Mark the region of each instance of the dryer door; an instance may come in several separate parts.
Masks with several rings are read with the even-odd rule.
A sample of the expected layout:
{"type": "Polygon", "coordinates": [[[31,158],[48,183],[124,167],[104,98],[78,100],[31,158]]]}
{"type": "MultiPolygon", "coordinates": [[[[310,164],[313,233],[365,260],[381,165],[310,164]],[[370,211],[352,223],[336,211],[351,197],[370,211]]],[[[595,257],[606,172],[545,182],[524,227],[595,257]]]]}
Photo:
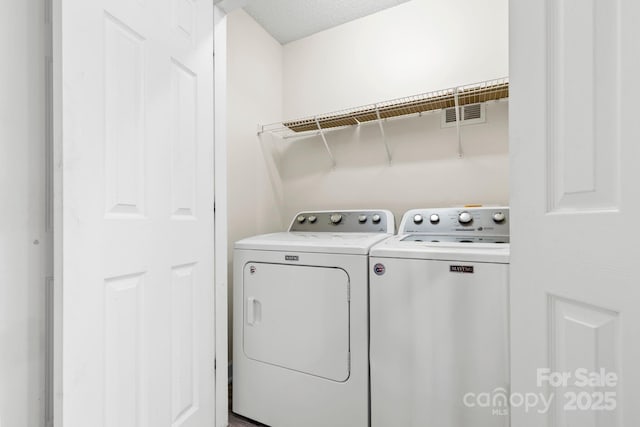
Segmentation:
{"type": "Polygon", "coordinates": [[[292,370],[340,382],[346,381],[349,376],[349,278],[346,272],[339,268],[250,262],[244,266],[244,293],[243,340],[244,352],[248,358],[292,370]]]}

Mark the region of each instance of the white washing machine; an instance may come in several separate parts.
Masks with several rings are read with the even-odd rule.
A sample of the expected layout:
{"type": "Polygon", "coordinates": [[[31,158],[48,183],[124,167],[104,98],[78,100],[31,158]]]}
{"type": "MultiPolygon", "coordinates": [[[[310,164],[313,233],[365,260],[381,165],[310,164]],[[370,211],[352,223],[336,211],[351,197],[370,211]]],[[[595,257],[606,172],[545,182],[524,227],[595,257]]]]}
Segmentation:
{"type": "Polygon", "coordinates": [[[236,242],[234,256],[233,412],[274,427],[369,427],[368,300],[368,253],[372,246],[394,234],[394,218],[388,210],[303,212],[296,216],[287,232],[256,236],[236,242]]]}
{"type": "Polygon", "coordinates": [[[508,407],[505,403],[509,392],[509,323],[508,306],[509,210],[505,206],[500,208],[430,209],[411,210],[404,215],[397,235],[373,247],[370,253],[370,299],[371,427],[505,427],[509,425],[508,407]]]}

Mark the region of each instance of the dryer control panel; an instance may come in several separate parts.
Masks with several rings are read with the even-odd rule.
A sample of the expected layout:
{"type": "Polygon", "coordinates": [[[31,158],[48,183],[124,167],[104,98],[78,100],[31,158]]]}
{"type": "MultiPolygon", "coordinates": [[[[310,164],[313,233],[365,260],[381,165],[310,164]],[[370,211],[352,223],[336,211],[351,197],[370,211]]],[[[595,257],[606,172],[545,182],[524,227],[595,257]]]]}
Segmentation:
{"type": "Polygon", "coordinates": [[[405,212],[400,226],[399,234],[415,233],[448,236],[484,236],[509,237],[509,207],[470,207],[468,208],[448,208],[416,209],[405,212]]]}
{"type": "Polygon", "coordinates": [[[294,217],[289,229],[290,232],[343,232],[382,233],[393,234],[395,230],[395,226],[393,214],[389,211],[385,210],[346,210],[342,211],[332,211],[300,212],[294,217]]]}

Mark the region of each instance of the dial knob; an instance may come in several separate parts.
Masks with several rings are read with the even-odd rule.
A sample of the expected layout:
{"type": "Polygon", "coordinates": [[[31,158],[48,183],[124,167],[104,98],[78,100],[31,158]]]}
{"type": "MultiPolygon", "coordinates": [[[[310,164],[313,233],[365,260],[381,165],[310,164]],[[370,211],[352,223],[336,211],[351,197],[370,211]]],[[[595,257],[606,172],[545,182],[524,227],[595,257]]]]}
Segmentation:
{"type": "Polygon", "coordinates": [[[421,224],[423,222],[423,218],[422,215],[418,214],[415,214],[413,218],[413,222],[416,224],[421,224]]]}
{"type": "Polygon", "coordinates": [[[367,220],[367,216],[365,215],[360,215],[358,218],[359,223],[365,223],[367,220]]]}
{"type": "Polygon", "coordinates": [[[473,219],[472,215],[468,212],[464,211],[459,214],[458,219],[461,224],[470,224],[473,220],[473,219]]]}
{"type": "Polygon", "coordinates": [[[506,217],[504,213],[502,212],[497,212],[493,213],[493,218],[494,222],[499,223],[501,223],[505,221],[506,217]]]}
{"type": "Polygon", "coordinates": [[[430,217],[430,221],[432,224],[436,224],[439,223],[440,219],[439,215],[437,214],[432,214],[430,217]]]}
{"type": "Polygon", "coordinates": [[[317,217],[313,215],[311,216],[309,216],[308,219],[309,223],[315,223],[317,221],[317,217]]]}
{"type": "Polygon", "coordinates": [[[331,223],[338,225],[342,220],[342,218],[343,218],[341,214],[332,214],[330,218],[331,223]]]}
{"type": "Polygon", "coordinates": [[[306,218],[304,215],[299,215],[296,220],[297,220],[297,222],[301,224],[305,222],[306,218]]]}
{"type": "Polygon", "coordinates": [[[378,214],[374,214],[372,217],[372,219],[373,223],[377,223],[376,224],[380,222],[381,220],[381,216],[378,214]]]}

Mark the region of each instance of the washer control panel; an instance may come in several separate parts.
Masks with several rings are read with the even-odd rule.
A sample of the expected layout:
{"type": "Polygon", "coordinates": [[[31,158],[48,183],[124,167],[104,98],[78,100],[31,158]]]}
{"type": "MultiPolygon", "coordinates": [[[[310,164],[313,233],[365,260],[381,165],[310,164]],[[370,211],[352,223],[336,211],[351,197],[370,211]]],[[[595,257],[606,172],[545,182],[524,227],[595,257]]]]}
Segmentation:
{"type": "Polygon", "coordinates": [[[393,234],[395,225],[393,216],[391,212],[386,210],[349,210],[345,211],[334,211],[302,212],[298,213],[294,218],[289,229],[292,232],[351,232],[384,233],[393,234]]]}
{"type": "Polygon", "coordinates": [[[416,209],[405,212],[400,227],[399,234],[415,233],[456,236],[509,236],[509,207],[470,207],[468,208],[450,208],[416,209]]]}

